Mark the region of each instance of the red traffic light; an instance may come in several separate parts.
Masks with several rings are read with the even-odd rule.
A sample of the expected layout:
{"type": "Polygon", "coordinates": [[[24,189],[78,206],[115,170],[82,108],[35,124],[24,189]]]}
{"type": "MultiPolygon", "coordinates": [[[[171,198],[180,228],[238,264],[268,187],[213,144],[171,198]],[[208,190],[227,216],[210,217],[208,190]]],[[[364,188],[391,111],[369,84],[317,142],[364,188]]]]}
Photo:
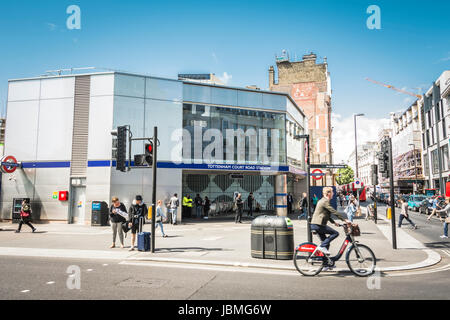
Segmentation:
{"type": "Polygon", "coordinates": [[[153,145],[150,143],[149,143],[145,145],[145,150],[147,154],[151,154],[153,151],[153,145]]]}

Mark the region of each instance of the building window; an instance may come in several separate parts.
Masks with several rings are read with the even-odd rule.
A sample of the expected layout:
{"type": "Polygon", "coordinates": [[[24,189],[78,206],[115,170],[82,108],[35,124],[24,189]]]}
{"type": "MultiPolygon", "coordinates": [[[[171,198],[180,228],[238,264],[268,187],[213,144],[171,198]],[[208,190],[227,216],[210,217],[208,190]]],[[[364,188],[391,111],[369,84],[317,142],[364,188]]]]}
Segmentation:
{"type": "Polygon", "coordinates": [[[442,127],[443,137],[444,139],[447,135],[446,128],[446,123],[445,118],[442,118],[442,127]]]}
{"type": "Polygon", "coordinates": [[[432,173],[435,174],[439,173],[439,163],[438,154],[438,150],[436,149],[431,152],[432,169],[432,173]]]}
{"type": "Polygon", "coordinates": [[[425,134],[422,134],[422,140],[423,148],[425,151],[426,147],[425,134]]]}
{"type": "Polygon", "coordinates": [[[448,144],[441,147],[442,166],[443,171],[447,171],[449,168],[449,159],[448,148],[448,144]]]}

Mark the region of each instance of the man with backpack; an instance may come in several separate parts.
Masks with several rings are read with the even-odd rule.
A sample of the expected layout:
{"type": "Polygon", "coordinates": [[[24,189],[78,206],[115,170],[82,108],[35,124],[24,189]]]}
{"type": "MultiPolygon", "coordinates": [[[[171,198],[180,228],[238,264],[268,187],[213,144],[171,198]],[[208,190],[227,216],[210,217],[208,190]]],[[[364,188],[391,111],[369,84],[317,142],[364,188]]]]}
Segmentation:
{"type": "Polygon", "coordinates": [[[134,251],[135,248],[136,234],[138,232],[139,227],[140,219],[145,219],[146,214],[148,213],[148,209],[146,205],[143,202],[142,196],[138,195],[137,195],[135,201],[136,199],[136,204],[134,204],[130,207],[129,212],[129,218],[128,222],[129,222],[131,226],[132,238],[131,243],[131,247],[130,251],[134,251]]]}

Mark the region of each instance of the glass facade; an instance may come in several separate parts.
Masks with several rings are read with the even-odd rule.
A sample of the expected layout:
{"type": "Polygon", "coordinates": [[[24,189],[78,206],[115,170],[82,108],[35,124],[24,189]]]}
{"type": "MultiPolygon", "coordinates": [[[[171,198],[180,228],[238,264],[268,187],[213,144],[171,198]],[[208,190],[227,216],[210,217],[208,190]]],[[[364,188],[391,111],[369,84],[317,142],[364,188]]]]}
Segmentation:
{"type": "Polygon", "coordinates": [[[281,165],[286,165],[286,131],[285,127],[286,117],[284,113],[262,111],[196,104],[185,104],[183,106],[183,162],[236,164],[259,164],[276,166],[281,165]]]}

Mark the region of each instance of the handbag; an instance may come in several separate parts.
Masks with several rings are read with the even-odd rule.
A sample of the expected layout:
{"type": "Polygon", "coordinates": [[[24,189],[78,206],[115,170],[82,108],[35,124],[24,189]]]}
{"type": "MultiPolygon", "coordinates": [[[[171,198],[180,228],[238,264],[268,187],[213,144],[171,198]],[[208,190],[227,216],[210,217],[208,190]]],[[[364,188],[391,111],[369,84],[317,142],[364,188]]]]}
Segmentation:
{"type": "Polygon", "coordinates": [[[362,215],[361,210],[361,209],[359,206],[358,209],[356,211],[356,217],[360,217],[362,215]]]}

